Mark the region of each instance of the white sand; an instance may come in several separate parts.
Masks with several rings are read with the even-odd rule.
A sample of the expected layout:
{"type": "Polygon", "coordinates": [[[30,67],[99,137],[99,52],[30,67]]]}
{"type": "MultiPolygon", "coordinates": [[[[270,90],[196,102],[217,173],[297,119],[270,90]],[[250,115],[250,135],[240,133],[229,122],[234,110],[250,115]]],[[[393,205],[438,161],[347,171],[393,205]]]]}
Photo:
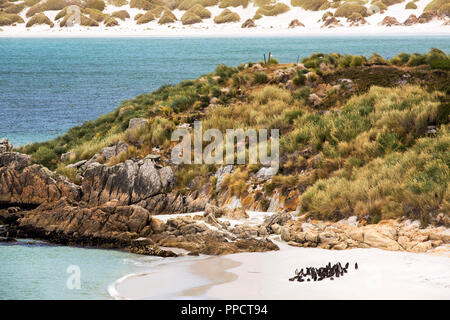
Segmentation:
{"type": "MultiPolygon", "coordinates": [[[[159,25],[156,20],[147,24],[137,25],[133,18],[136,14],[145,12],[144,10],[132,9],[127,5],[121,7],[107,6],[104,12],[109,13],[120,10],[127,10],[131,18],[124,21],[118,19],[120,26],[106,28],[102,22],[99,27],[89,27],[75,26],[68,28],[59,28],[59,21],[55,23],[54,29],[44,25],[27,28],[23,25],[1,27],[0,37],[179,37],[183,36],[198,37],[223,37],[238,36],[243,37],[276,36],[367,35],[449,35],[450,26],[443,26],[444,21],[434,20],[426,24],[419,24],[412,26],[401,26],[387,27],[378,25],[386,16],[393,16],[402,24],[410,14],[420,15],[430,0],[420,0],[415,3],[419,7],[414,10],[404,10],[406,1],[389,7],[383,14],[378,13],[366,18],[369,24],[357,27],[349,27],[345,18],[338,18],[344,26],[330,29],[323,29],[319,27],[324,23],[318,21],[326,11],[333,11],[337,9],[331,9],[319,11],[307,11],[298,7],[292,7],[290,11],[274,17],[264,17],[256,21],[257,28],[242,29],[241,24],[247,19],[253,17],[257,9],[252,3],[247,8],[239,7],[230,9],[240,15],[242,21],[235,23],[215,24],[213,18],[223,11],[218,6],[206,8],[212,12],[211,19],[204,19],[202,23],[185,26],[180,21],[167,25],[159,25]],[[307,27],[303,28],[288,29],[288,24],[294,19],[298,19],[307,27]]],[[[46,11],[45,14],[53,21],[58,11],[46,11]]],[[[175,10],[173,12],[179,20],[185,11],[175,10]]],[[[290,5],[290,0],[280,0],[279,2],[290,5]]],[[[20,15],[27,21],[25,9],[20,15]]]]}
{"type": "Polygon", "coordinates": [[[404,252],[393,252],[376,249],[358,249],[339,251],[291,247],[283,243],[277,242],[282,250],[263,253],[244,253],[191,261],[173,262],[154,269],[151,273],[141,276],[130,276],[114,286],[117,296],[130,299],[156,299],[160,298],[179,299],[191,298],[196,299],[446,299],[450,299],[450,258],[442,256],[434,256],[404,252]],[[311,266],[320,267],[329,263],[343,262],[350,262],[351,266],[349,273],[332,281],[328,279],[320,282],[291,282],[287,279],[292,277],[296,268],[311,266]],[[354,262],[359,263],[359,270],[354,270],[354,262]]]}

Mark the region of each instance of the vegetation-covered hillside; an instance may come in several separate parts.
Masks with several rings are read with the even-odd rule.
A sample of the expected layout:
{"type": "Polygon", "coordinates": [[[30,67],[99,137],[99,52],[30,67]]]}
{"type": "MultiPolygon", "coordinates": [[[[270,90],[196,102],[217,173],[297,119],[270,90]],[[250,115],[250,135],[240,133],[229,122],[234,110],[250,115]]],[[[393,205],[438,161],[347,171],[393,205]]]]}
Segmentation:
{"type": "Polygon", "coordinates": [[[112,165],[130,159],[138,159],[150,154],[159,154],[162,160],[169,160],[171,148],[174,144],[169,138],[176,127],[192,127],[194,120],[202,120],[204,129],[217,128],[223,132],[230,128],[280,128],[280,149],[281,161],[279,173],[267,180],[258,179],[255,174],[260,169],[260,165],[242,165],[226,176],[218,191],[213,187],[217,181],[214,175],[219,166],[212,165],[181,165],[176,167],[177,190],[184,193],[199,190],[210,193],[214,197],[218,194],[228,194],[244,199],[250,191],[249,187],[259,185],[261,197],[270,196],[274,190],[285,195],[295,195],[300,213],[323,219],[338,219],[353,215],[371,222],[386,218],[404,217],[419,218],[425,225],[439,214],[449,214],[450,210],[450,120],[450,57],[436,48],[425,54],[400,54],[388,61],[376,54],[369,57],[318,53],[302,59],[300,64],[280,64],[274,59],[265,62],[242,64],[237,67],[218,66],[215,71],[196,80],[186,80],[174,86],[166,85],[157,90],[123,102],[116,110],[97,119],[71,129],[64,135],[47,142],[30,144],[19,150],[32,155],[32,160],[66,175],[77,183],[77,170],[68,165],[101,153],[101,149],[121,141],[128,144],[128,149],[107,160],[97,157],[97,161],[112,165]],[[129,129],[129,121],[134,118],[146,118],[148,123],[144,126],[129,129]],[[74,153],[61,162],[61,155],[70,151],[74,153]]]}

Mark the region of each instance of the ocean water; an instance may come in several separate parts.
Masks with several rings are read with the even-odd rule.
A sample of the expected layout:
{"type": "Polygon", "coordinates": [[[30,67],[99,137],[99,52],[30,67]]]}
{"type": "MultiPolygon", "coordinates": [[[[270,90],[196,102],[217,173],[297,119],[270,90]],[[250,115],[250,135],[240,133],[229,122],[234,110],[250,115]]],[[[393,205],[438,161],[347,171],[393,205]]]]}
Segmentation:
{"type": "Polygon", "coordinates": [[[389,59],[401,51],[426,53],[432,46],[450,52],[450,36],[402,37],[362,36],[342,37],[332,37],[238,38],[128,38],[104,39],[100,38],[34,39],[0,39],[0,137],[8,137],[14,145],[20,145],[53,138],[65,132],[71,127],[95,118],[116,108],[122,101],[153,90],[164,84],[175,84],[184,79],[195,78],[212,71],[220,62],[229,65],[261,60],[269,51],[281,62],[295,62],[298,56],[303,57],[315,52],[338,52],[344,54],[369,54],[376,52],[389,59]]]}
{"type": "Polygon", "coordinates": [[[83,299],[111,299],[108,287],[118,279],[128,274],[145,272],[163,261],[163,258],[138,255],[116,250],[94,249],[53,245],[39,241],[22,239],[15,243],[0,243],[0,300],[5,299],[68,299],[72,300],[83,299]],[[79,274],[80,288],[76,288],[75,275],[79,274]]]}

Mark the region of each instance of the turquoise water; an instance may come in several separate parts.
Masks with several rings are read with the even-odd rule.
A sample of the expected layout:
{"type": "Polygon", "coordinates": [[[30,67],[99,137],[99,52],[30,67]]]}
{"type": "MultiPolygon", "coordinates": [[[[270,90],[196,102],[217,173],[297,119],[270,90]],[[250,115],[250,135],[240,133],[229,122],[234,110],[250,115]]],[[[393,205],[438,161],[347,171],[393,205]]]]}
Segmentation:
{"type": "Polygon", "coordinates": [[[270,52],[282,62],[295,62],[298,56],[303,57],[315,52],[333,52],[370,55],[373,51],[389,58],[402,51],[423,53],[435,46],[447,52],[450,52],[450,36],[427,37],[367,37],[355,36],[350,37],[222,38],[140,38],[97,39],[0,39],[0,137],[8,137],[16,146],[31,142],[47,140],[63,133],[71,127],[95,118],[114,109],[121,101],[155,89],[164,84],[170,83],[174,84],[184,79],[197,77],[205,73],[213,71],[217,64],[237,65],[244,62],[261,60],[264,53],[270,52]]]}
{"type": "Polygon", "coordinates": [[[107,289],[114,281],[130,273],[138,273],[146,271],[154,264],[163,258],[136,255],[116,250],[92,249],[51,245],[42,242],[31,240],[20,240],[16,243],[0,243],[0,299],[110,299],[107,289]],[[78,266],[80,273],[80,289],[70,286],[75,283],[71,280],[67,287],[67,280],[75,274],[66,272],[69,266],[78,266]],[[35,244],[26,244],[31,241],[35,244]]]}

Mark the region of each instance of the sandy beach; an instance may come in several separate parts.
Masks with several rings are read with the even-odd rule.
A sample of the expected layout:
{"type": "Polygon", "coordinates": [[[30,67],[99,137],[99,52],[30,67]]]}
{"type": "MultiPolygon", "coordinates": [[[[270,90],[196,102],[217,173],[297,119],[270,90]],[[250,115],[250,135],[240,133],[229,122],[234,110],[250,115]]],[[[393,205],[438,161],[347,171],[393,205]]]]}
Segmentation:
{"type": "Polygon", "coordinates": [[[217,257],[210,257],[176,263],[169,263],[143,275],[133,275],[125,278],[115,284],[116,298],[129,299],[267,299],[450,299],[450,258],[443,256],[435,256],[403,252],[394,252],[375,249],[355,249],[342,251],[292,247],[277,241],[281,250],[263,253],[243,253],[217,257]],[[344,263],[349,262],[351,266],[350,270],[344,277],[333,280],[325,280],[321,282],[291,282],[287,279],[293,276],[295,269],[310,266],[321,267],[329,262],[334,263],[344,263]],[[359,266],[358,270],[353,269],[356,261],[359,266]]]}

